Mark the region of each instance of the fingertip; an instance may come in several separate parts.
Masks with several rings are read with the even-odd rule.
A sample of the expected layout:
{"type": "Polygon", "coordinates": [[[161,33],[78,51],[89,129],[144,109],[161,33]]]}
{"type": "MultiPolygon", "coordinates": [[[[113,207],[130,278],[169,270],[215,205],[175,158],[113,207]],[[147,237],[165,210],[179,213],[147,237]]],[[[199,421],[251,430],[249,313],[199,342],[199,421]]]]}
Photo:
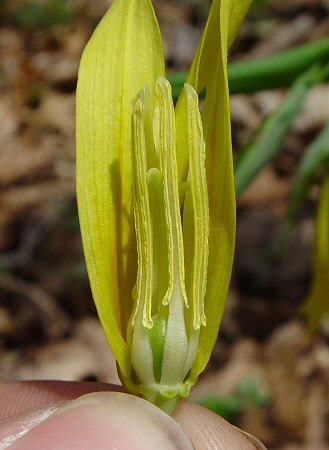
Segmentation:
{"type": "Polygon", "coordinates": [[[28,381],[0,381],[0,420],[16,415],[24,413],[35,409],[46,408],[48,404],[60,403],[67,400],[72,400],[90,392],[107,391],[123,391],[122,387],[105,383],[50,380],[30,380],[28,381]]]}
{"type": "Polygon", "coordinates": [[[231,425],[225,420],[211,411],[199,405],[186,401],[182,401],[178,406],[174,414],[174,418],[184,431],[191,441],[195,450],[202,450],[206,449],[217,450],[267,450],[262,443],[252,436],[231,425]]]}
{"type": "Polygon", "coordinates": [[[88,394],[59,407],[57,411],[13,443],[10,450],[34,450],[40,448],[54,448],[64,450],[85,450],[89,449],[106,450],[110,448],[115,448],[119,450],[149,450],[153,449],[162,450],[192,450],[193,448],[189,440],[178,424],[170,417],[156,407],[141,399],[131,395],[120,393],[110,392],[88,394]]]}

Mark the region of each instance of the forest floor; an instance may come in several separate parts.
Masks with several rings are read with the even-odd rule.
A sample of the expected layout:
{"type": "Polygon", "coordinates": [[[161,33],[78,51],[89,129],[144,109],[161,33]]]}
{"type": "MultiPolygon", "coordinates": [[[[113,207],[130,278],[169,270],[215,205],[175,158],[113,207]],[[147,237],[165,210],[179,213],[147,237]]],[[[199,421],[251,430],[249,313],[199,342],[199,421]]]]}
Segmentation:
{"type": "MultiPolygon", "coordinates": [[[[80,239],[75,194],[75,92],[79,62],[83,48],[109,2],[102,0],[50,1],[28,2],[13,0],[0,2],[0,349],[0,377],[4,379],[41,379],[92,380],[118,382],[114,361],[97,318],[88,284],[80,239]]],[[[286,254],[281,256],[279,249],[280,226],[286,210],[288,196],[304,150],[322,128],[329,117],[329,84],[324,83],[312,89],[277,158],[263,170],[238,199],[236,258],[227,307],[216,346],[209,366],[192,393],[191,399],[211,405],[240,427],[261,439],[271,450],[329,450],[329,349],[329,323],[324,321],[317,335],[310,339],[298,309],[308,290],[310,279],[314,218],[319,190],[315,185],[301,211],[286,254]]],[[[230,60],[253,59],[329,35],[329,4],[327,0],[269,0],[256,2],[230,53],[230,60]]],[[[207,14],[210,2],[205,0],[155,0],[155,6],[163,37],[168,71],[187,69],[193,57],[207,14]]],[[[231,96],[233,141],[236,150],[241,148],[261,122],[285,97],[286,90],[275,90],[231,96]]]]}

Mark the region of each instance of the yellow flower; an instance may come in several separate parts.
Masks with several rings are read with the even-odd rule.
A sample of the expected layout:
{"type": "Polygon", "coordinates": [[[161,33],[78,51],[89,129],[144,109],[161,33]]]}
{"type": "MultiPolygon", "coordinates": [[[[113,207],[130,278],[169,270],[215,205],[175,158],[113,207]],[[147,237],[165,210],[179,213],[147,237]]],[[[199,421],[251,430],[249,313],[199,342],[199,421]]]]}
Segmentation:
{"type": "Polygon", "coordinates": [[[310,333],[314,333],[317,329],[322,318],[329,315],[329,174],[325,179],[322,187],[318,210],[313,260],[313,277],[309,293],[302,305],[301,309],[301,313],[306,315],[310,333]]]}
{"type": "Polygon", "coordinates": [[[227,53],[251,0],[214,0],[188,79],[175,110],[172,102],[170,84],[164,79],[164,60],[160,32],[150,0],[115,0],[86,47],[80,65],[77,95],[77,194],[83,245],[92,292],[101,322],[118,364],[121,380],[129,391],[142,395],[168,411],[172,410],[178,397],[187,395],[208,361],[216,339],[225,303],[232,266],[235,236],[235,203],[227,72],[227,53]],[[206,99],[200,116],[197,93],[206,88],[206,99]]]}

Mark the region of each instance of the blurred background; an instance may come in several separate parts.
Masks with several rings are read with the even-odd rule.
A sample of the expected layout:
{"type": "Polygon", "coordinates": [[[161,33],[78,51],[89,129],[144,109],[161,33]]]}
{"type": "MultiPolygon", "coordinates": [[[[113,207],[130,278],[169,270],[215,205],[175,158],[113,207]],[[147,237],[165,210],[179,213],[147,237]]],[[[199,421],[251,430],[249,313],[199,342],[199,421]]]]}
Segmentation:
{"type": "MultiPolygon", "coordinates": [[[[0,0],[0,378],[5,379],[48,379],[117,381],[115,365],[96,315],[87,279],[80,238],[75,195],[75,91],[79,61],[83,48],[111,0],[0,0]]],[[[299,309],[310,287],[315,218],[321,177],[315,179],[306,195],[284,252],[280,245],[280,231],[287,209],[288,199],[304,153],[329,119],[329,83],[319,82],[309,90],[275,154],[239,195],[236,256],[229,298],[218,341],[208,368],[193,391],[191,398],[204,404],[262,440],[270,449],[291,450],[323,450],[329,447],[329,322],[322,321],[317,332],[310,338],[299,309]]],[[[230,61],[252,60],[326,37],[329,33],[329,0],[254,0],[253,7],[230,53],[230,61]]],[[[168,72],[174,73],[189,68],[209,10],[210,0],[153,0],[162,32],[168,72]]],[[[231,96],[233,141],[236,152],[252,139],[265,118],[277,110],[290,93],[288,89],[270,89],[254,93],[238,93],[231,96]]]]}

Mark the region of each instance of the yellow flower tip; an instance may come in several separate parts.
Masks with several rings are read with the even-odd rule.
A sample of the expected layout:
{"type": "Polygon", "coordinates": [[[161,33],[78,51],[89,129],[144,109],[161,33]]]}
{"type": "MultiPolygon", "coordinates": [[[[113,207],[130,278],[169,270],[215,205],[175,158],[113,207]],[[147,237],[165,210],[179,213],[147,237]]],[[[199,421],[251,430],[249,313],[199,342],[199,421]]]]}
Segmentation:
{"type": "Polygon", "coordinates": [[[209,222],[209,209],[205,165],[205,147],[198,104],[198,96],[191,85],[185,85],[187,103],[186,118],[189,153],[189,177],[182,187],[177,176],[175,115],[170,83],[160,76],[156,81],[154,101],[145,95],[145,87],[136,98],[132,107],[133,195],[133,202],[137,243],[138,267],[135,295],[135,309],[130,323],[132,364],[138,379],[143,396],[151,396],[156,392],[165,397],[187,396],[191,383],[185,381],[198,349],[200,327],[205,324],[204,301],[207,277],[209,222]],[[192,252],[192,261],[185,261],[187,246],[192,252]],[[148,126],[148,112],[152,115],[152,126],[148,126]],[[150,104],[154,104],[154,110],[150,111],[150,104]]]}

